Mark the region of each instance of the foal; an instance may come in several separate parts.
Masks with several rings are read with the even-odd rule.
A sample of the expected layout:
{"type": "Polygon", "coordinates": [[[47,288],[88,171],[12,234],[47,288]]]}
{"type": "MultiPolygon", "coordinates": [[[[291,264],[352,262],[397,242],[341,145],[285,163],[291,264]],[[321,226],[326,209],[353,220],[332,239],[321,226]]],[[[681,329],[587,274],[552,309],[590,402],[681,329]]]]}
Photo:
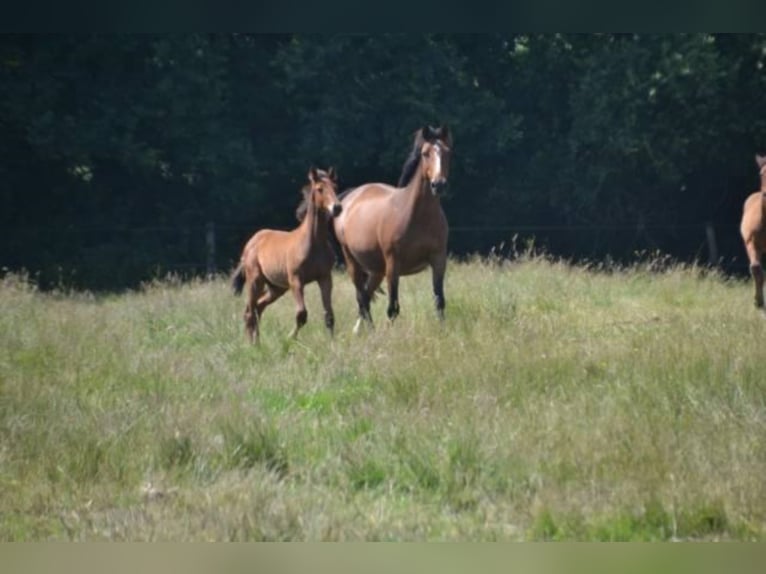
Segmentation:
{"type": "Polygon", "coordinates": [[[305,215],[298,227],[289,232],[269,229],[260,230],[249,240],[244,248],[240,262],[232,277],[232,285],[236,294],[240,294],[246,286],[247,302],[244,314],[246,333],[251,342],[257,343],[259,339],[259,323],[264,309],[279,298],[289,289],[293,294],[296,304],[296,325],[289,336],[295,338],[299,330],[307,321],[307,312],[304,300],[304,285],[318,281],[325,314],[325,325],[332,336],[334,325],[334,318],[331,301],[332,277],[335,255],[329,240],[329,220],[340,213],[342,208],[337,197],[337,180],[334,168],[324,171],[312,167],[308,174],[309,183],[302,190],[304,199],[299,211],[305,211],[305,215]]]}
{"type": "Polygon", "coordinates": [[[760,190],[751,194],[745,201],[740,229],[749,261],[751,274],[754,280],[755,294],[755,307],[764,308],[764,296],[763,292],[764,278],[761,262],[762,255],[766,249],[766,156],[756,155],[755,159],[760,173],[760,190]]]}
{"type": "Polygon", "coordinates": [[[417,273],[430,266],[432,271],[432,285],[438,316],[443,320],[445,304],[443,285],[447,261],[448,224],[439,197],[447,182],[452,139],[447,126],[435,128],[425,126],[415,134],[413,149],[404,167],[398,187],[377,183],[367,183],[342,195],[343,214],[334,220],[334,229],[342,250],[348,271],[356,288],[359,317],[353,331],[358,331],[364,320],[371,325],[370,300],[385,276],[387,282],[389,303],[386,315],[393,321],[399,313],[398,287],[400,277],[417,273]]]}

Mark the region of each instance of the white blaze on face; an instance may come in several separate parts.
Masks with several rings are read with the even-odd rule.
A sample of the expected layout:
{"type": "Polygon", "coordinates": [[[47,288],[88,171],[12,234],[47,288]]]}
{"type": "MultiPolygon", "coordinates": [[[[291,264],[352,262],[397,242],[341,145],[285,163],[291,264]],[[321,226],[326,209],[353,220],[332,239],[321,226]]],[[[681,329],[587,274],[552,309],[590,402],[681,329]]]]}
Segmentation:
{"type": "Polygon", "coordinates": [[[434,157],[433,172],[437,177],[441,177],[441,148],[436,144],[433,148],[434,157]]]}

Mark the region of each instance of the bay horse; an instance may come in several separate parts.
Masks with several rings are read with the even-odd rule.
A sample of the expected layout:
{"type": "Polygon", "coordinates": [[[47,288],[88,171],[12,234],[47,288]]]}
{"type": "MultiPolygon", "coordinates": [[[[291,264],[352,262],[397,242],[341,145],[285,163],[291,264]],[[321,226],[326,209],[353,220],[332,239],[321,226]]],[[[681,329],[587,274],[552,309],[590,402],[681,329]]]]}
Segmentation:
{"type": "Polygon", "coordinates": [[[762,256],[766,249],[766,157],[756,154],[755,159],[759,170],[760,180],[760,190],[749,195],[744,204],[740,230],[749,261],[751,275],[754,281],[755,295],[755,307],[764,308],[764,296],[763,292],[764,276],[761,262],[762,256]]]}
{"type": "Polygon", "coordinates": [[[358,332],[363,322],[373,325],[370,309],[370,301],[384,278],[387,282],[388,298],[387,316],[392,322],[399,314],[398,288],[400,277],[417,273],[430,266],[432,271],[432,285],[437,314],[440,319],[444,318],[445,299],[443,286],[447,260],[448,223],[440,202],[440,193],[445,189],[449,173],[452,138],[447,126],[435,127],[425,126],[415,133],[412,150],[405,164],[397,187],[380,183],[367,183],[341,194],[342,214],[333,220],[334,229],[350,276],[355,287],[359,315],[353,331],[358,332]]]}
{"type": "Polygon", "coordinates": [[[335,254],[329,240],[329,220],[341,213],[342,207],[337,196],[337,177],[334,168],[324,171],[312,167],[308,173],[308,184],[302,189],[303,199],[298,211],[304,214],[298,227],[290,231],[263,229],[254,234],[244,247],[239,264],[232,276],[232,286],[236,294],[240,294],[245,287],[247,300],[244,316],[246,332],[251,343],[258,343],[260,331],[259,325],[264,309],[283,295],[288,289],[292,292],[296,305],[295,326],[289,336],[295,339],[299,330],[307,321],[307,312],[304,300],[304,286],[314,281],[318,282],[325,314],[325,325],[332,336],[334,325],[334,317],[331,300],[332,284],[332,270],[335,263],[335,254]]]}

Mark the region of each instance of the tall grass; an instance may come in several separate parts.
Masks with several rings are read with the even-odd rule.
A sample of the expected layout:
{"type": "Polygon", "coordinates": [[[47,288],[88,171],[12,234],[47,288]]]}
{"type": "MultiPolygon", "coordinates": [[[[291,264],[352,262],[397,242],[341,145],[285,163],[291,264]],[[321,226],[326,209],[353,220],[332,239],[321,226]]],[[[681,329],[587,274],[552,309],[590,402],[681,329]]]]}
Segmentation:
{"type": "Polygon", "coordinates": [[[309,321],[294,343],[286,338],[294,322],[289,295],[266,310],[260,348],[246,345],[241,316],[244,301],[231,295],[224,278],[208,282],[159,282],[120,296],[38,292],[17,275],[4,278],[0,293],[0,540],[763,540],[766,529],[766,344],[766,321],[752,308],[749,284],[692,267],[643,265],[602,271],[529,256],[512,263],[476,260],[450,263],[446,284],[447,321],[441,326],[435,318],[428,273],[403,279],[400,290],[402,315],[392,327],[386,323],[384,297],[373,305],[377,328],[354,337],[355,301],[349,280],[339,273],[335,279],[336,337],[331,340],[324,331],[318,288],[307,289],[309,321]]]}

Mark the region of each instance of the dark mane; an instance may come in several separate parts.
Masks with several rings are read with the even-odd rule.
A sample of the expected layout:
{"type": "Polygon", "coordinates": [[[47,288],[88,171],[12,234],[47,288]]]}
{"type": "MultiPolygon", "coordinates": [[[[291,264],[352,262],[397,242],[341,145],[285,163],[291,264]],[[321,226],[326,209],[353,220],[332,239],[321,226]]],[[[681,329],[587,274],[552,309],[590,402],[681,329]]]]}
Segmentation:
{"type": "Polygon", "coordinates": [[[409,183],[416,172],[420,161],[420,151],[424,141],[422,130],[419,129],[415,132],[413,145],[403,166],[402,171],[397,184],[398,187],[406,187],[409,183]]]}

